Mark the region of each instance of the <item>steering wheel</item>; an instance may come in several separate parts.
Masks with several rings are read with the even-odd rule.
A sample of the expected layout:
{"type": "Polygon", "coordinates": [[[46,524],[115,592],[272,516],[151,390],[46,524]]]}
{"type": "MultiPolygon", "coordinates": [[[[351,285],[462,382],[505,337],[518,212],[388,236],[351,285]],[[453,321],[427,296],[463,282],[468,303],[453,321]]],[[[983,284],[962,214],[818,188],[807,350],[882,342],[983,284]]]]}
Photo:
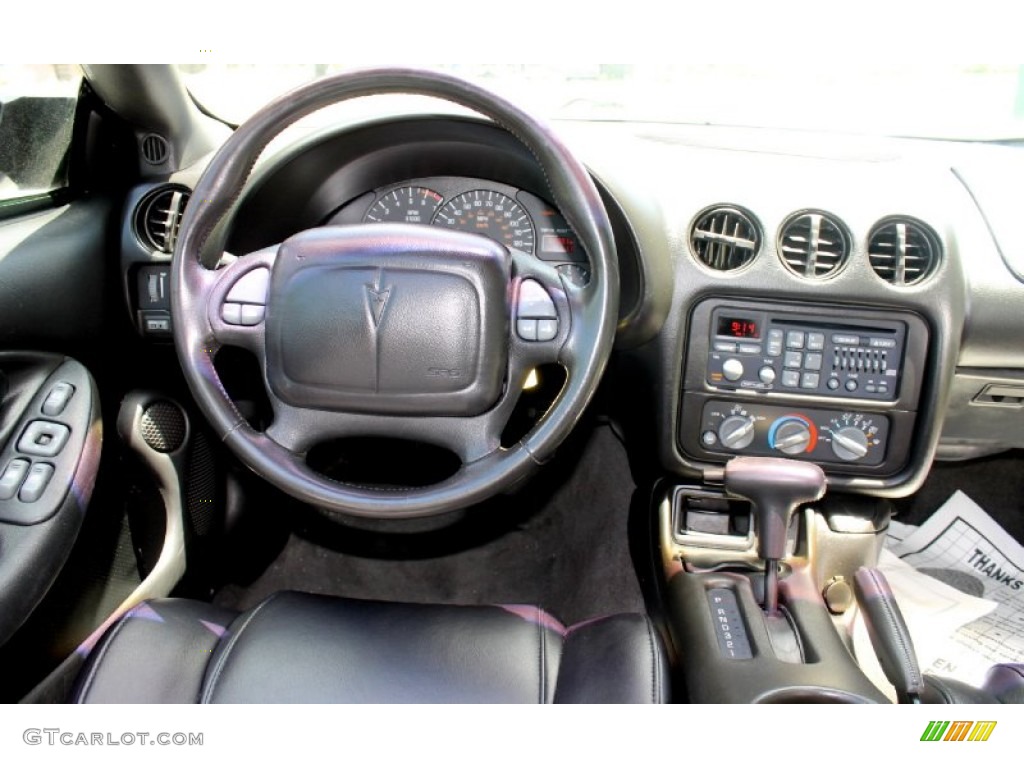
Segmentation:
{"type": "Polygon", "coordinates": [[[313,82],[274,100],[237,129],[215,155],[193,192],[172,258],[173,339],[186,378],[199,406],[227,445],[252,470],[293,497],[327,510],[364,517],[397,518],[438,514],[478,503],[517,483],[550,457],[578,420],[597,387],[613,343],[618,311],[618,270],[609,221],[596,188],[585,169],[544,125],[499,97],[450,75],[406,69],[373,69],[341,74],[313,82]],[[549,264],[479,235],[413,224],[368,224],[310,229],[218,268],[227,237],[227,220],[261,151],[289,124],[323,107],[356,97],[394,93],[439,97],[479,112],[514,135],[533,154],[545,175],[551,196],[589,255],[592,275],[587,285],[574,285],[549,264]],[[363,487],[330,480],[306,464],[306,452],[320,442],[352,436],[400,437],[445,447],[458,455],[462,467],[444,481],[425,487],[397,490],[363,487]],[[258,357],[275,419],[264,432],[254,430],[236,408],[219,379],[212,360],[222,344],[246,348],[258,357]],[[560,363],[567,381],[549,410],[519,443],[504,449],[500,435],[532,369],[544,363],[560,363]]]}

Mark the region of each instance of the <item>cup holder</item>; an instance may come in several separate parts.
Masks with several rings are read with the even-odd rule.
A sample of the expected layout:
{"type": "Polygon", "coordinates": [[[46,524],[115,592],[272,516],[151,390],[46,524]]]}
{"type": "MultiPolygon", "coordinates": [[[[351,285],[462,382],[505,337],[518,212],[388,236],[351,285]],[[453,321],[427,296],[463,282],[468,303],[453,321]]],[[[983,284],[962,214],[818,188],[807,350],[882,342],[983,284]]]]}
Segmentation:
{"type": "Polygon", "coordinates": [[[773,690],[765,693],[756,698],[752,703],[799,704],[866,704],[877,703],[870,699],[854,693],[837,689],[817,686],[794,686],[773,690]]]}

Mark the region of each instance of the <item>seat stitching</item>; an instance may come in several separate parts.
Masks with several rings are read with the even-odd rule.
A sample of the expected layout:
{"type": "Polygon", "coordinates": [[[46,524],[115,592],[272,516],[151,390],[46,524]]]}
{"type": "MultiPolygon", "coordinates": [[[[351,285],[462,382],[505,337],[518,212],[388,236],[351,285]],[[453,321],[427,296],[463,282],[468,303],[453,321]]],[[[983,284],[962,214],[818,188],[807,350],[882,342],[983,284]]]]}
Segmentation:
{"type": "Polygon", "coordinates": [[[132,613],[133,608],[127,612],[119,619],[117,624],[104,641],[102,647],[77,699],[76,703],[84,703],[86,697],[93,684],[99,668],[109,649],[120,632],[127,624],[129,618],[133,618],[132,613]]]}
{"type": "Polygon", "coordinates": [[[209,685],[203,693],[200,703],[210,703],[215,686],[222,672],[228,658],[242,634],[260,611],[281,593],[274,593],[257,606],[242,624],[238,631],[230,638],[223,654],[219,659],[212,676],[209,685]]]}
{"type": "Polygon", "coordinates": [[[660,677],[660,673],[656,651],[652,635],[653,633],[653,627],[649,618],[644,616],[645,625],[647,630],[647,638],[652,661],[651,686],[651,698],[653,703],[659,703],[660,697],[660,686],[658,683],[660,677]]]}
{"type": "Polygon", "coordinates": [[[539,647],[539,694],[538,703],[545,704],[545,670],[546,648],[546,640],[543,627],[541,627],[538,614],[537,626],[540,640],[539,647]]]}

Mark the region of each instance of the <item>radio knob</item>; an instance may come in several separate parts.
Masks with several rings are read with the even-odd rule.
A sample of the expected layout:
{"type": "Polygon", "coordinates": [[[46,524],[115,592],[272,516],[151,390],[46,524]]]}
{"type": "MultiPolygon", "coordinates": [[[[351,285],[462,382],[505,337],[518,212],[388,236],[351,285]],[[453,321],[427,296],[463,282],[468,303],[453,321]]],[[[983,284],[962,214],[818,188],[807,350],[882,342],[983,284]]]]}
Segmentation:
{"type": "Polygon", "coordinates": [[[745,371],[742,363],[739,359],[733,358],[726,359],[722,366],[722,372],[726,379],[730,381],[736,381],[740,379],[745,371]]]}
{"type": "Polygon", "coordinates": [[[723,446],[732,450],[740,450],[750,445],[755,435],[755,422],[751,417],[729,416],[719,425],[718,432],[719,438],[723,446]]]}
{"type": "Polygon", "coordinates": [[[763,366],[759,372],[759,377],[762,382],[769,385],[775,381],[776,377],[775,369],[769,366],[763,366]]]}
{"type": "Polygon", "coordinates": [[[831,444],[834,454],[843,461],[855,461],[866,456],[868,452],[868,444],[866,435],[861,429],[850,426],[833,432],[831,444]]]}

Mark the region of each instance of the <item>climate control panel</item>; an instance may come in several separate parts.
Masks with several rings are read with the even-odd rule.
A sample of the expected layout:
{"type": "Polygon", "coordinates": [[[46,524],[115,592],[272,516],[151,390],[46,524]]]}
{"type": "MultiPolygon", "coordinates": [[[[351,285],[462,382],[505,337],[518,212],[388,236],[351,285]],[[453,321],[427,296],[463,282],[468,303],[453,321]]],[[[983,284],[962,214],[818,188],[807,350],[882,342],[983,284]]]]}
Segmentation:
{"type": "Polygon", "coordinates": [[[699,443],[705,452],[742,455],[781,456],[811,460],[820,463],[872,466],[881,465],[885,460],[890,432],[890,421],[886,414],[826,408],[794,408],[785,406],[715,400],[710,400],[704,404],[700,428],[699,443]]]}

